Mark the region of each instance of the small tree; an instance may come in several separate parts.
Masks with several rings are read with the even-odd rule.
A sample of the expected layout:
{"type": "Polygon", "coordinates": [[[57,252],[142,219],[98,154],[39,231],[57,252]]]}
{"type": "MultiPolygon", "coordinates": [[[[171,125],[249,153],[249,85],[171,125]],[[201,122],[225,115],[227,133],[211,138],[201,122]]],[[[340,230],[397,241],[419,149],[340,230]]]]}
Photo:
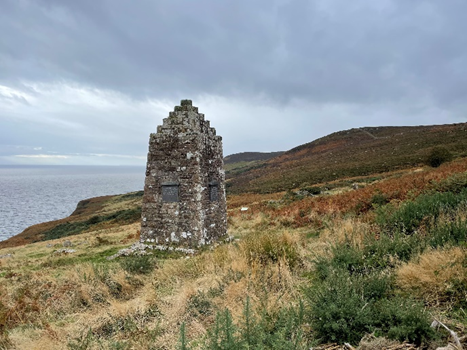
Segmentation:
{"type": "Polygon", "coordinates": [[[449,161],[453,158],[451,153],[446,147],[440,146],[438,146],[433,148],[427,159],[427,164],[431,166],[432,167],[438,167],[442,164],[449,161]]]}

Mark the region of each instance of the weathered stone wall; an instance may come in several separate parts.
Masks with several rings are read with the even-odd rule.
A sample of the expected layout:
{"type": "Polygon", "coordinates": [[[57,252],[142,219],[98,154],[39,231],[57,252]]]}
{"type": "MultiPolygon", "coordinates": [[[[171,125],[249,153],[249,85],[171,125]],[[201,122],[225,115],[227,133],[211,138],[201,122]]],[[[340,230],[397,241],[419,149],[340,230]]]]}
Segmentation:
{"type": "Polygon", "coordinates": [[[225,180],[223,164],[222,139],[198,111],[198,107],[193,107],[190,100],[182,100],[180,105],[175,108],[157,129],[157,133],[150,135],[149,148],[142,211],[141,242],[168,245],[172,244],[193,247],[208,244],[225,235],[227,230],[226,213],[225,180]]]}

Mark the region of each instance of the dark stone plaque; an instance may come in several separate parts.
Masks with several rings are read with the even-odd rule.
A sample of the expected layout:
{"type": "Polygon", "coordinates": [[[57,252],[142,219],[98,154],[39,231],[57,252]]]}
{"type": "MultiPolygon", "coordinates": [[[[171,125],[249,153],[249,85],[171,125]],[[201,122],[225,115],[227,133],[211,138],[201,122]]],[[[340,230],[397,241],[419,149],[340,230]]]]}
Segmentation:
{"type": "Polygon", "coordinates": [[[179,202],[179,185],[162,185],[162,196],[163,202],[179,202]]]}
{"type": "Polygon", "coordinates": [[[218,186],[217,184],[213,184],[209,186],[209,191],[210,201],[217,201],[218,199],[218,186]]]}

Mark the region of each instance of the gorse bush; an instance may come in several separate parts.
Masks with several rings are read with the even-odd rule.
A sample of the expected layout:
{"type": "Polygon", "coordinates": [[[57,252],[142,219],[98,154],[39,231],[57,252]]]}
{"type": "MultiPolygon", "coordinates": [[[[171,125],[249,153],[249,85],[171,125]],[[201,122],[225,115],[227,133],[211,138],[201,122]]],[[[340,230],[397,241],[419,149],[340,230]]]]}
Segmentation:
{"type": "Polygon", "coordinates": [[[346,243],[338,244],[332,247],[331,246],[332,258],[324,257],[320,257],[314,260],[316,276],[322,281],[323,281],[332,276],[336,270],[343,270],[348,272],[348,274],[365,274],[368,266],[365,262],[363,252],[349,243],[347,241],[346,243]]]}
{"type": "Polygon", "coordinates": [[[309,301],[310,307],[308,314],[314,331],[321,342],[339,342],[337,343],[349,342],[356,345],[365,333],[371,333],[375,322],[374,303],[386,293],[389,285],[385,278],[375,275],[363,277],[361,276],[351,276],[345,271],[341,271],[337,270],[332,273],[324,282],[307,287],[304,292],[309,301]]]}
{"type": "Polygon", "coordinates": [[[375,305],[375,312],[377,316],[375,322],[376,333],[380,333],[391,339],[402,341],[408,341],[419,345],[426,342],[435,337],[434,331],[430,326],[430,321],[429,316],[424,309],[423,304],[410,298],[394,297],[395,298],[384,299],[375,305]]]}
{"type": "MultiPolygon", "coordinates": [[[[365,237],[362,247],[358,247],[349,240],[332,246],[329,256],[317,258],[314,262],[315,268],[310,285],[303,288],[309,307],[307,314],[315,336],[321,342],[349,342],[356,345],[365,334],[373,333],[392,339],[402,341],[406,340],[419,344],[432,339],[434,335],[429,326],[428,314],[424,311],[423,304],[409,298],[395,297],[394,273],[401,263],[410,261],[428,247],[432,238],[395,232],[391,235],[383,234],[378,237],[370,236],[365,237]]],[[[446,234],[444,240],[452,241],[452,237],[446,234]]]]}
{"type": "Polygon", "coordinates": [[[427,158],[427,164],[431,166],[432,167],[438,167],[442,164],[451,160],[452,160],[453,157],[451,153],[447,148],[440,146],[433,148],[427,158]]]}
{"type": "Polygon", "coordinates": [[[359,248],[349,242],[345,242],[336,244],[331,247],[331,257],[318,257],[314,262],[316,276],[322,281],[334,274],[336,270],[344,270],[350,275],[367,275],[373,272],[395,267],[398,262],[403,261],[409,261],[412,257],[420,252],[424,243],[420,237],[415,235],[410,236],[399,233],[395,233],[392,237],[384,234],[377,238],[373,236],[369,236],[365,238],[363,247],[359,248]]]}
{"type": "Polygon", "coordinates": [[[208,340],[207,349],[214,350],[241,349],[243,345],[241,339],[239,339],[237,332],[237,327],[233,323],[232,317],[230,312],[227,308],[224,311],[217,314],[215,322],[212,328],[207,331],[208,340]]]}
{"type": "Polygon", "coordinates": [[[227,309],[217,314],[215,322],[212,327],[208,329],[206,343],[203,348],[214,350],[253,349],[274,349],[289,350],[308,349],[306,340],[303,334],[302,327],[304,323],[304,309],[301,303],[298,308],[285,308],[272,315],[263,309],[260,316],[254,316],[249,299],[246,300],[243,316],[238,325],[234,324],[230,311],[227,309]]]}
{"type": "Polygon", "coordinates": [[[433,333],[430,327],[428,316],[424,311],[422,304],[404,299],[394,299],[391,294],[393,287],[392,278],[386,274],[375,272],[365,275],[350,275],[346,270],[335,270],[324,281],[305,287],[304,291],[310,306],[308,316],[316,336],[320,342],[336,342],[341,343],[346,342],[357,344],[365,334],[375,332],[392,339],[413,341],[418,344],[432,338],[433,333]]]}
{"type": "MultiPolygon", "coordinates": [[[[227,309],[217,313],[215,321],[207,330],[206,336],[202,344],[202,348],[211,350],[264,349],[292,350],[309,349],[302,327],[304,326],[304,310],[302,302],[297,308],[293,307],[281,309],[272,314],[263,306],[258,316],[254,313],[249,298],[247,298],[244,308],[242,318],[236,323],[234,322],[230,311],[227,309]]],[[[189,341],[186,336],[185,324],[181,325],[178,349],[185,350],[190,348],[189,341]]]]}
{"type": "Polygon", "coordinates": [[[406,262],[421,251],[423,246],[423,239],[417,235],[407,235],[396,232],[391,235],[382,234],[378,239],[372,236],[367,238],[362,249],[365,262],[374,269],[382,270],[382,269],[395,267],[398,262],[406,262]]]}
{"type": "MultiPolygon", "coordinates": [[[[447,246],[458,246],[467,242],[467,222],[460,213],[464,212],[467,201],[467,191],[463,188],[454,193],[450,192],[424,194],[398,207],[386,205],[376,209],[377,221],[382,229],[379,236],[366,236],[361,247],[355,246],[350,240],[333,245],[329,256],[316,259],[313,283],[303,289],[309,303],[309,319],[316,337],[322,342],[348,342],[357,344],[364,335],[370,333],[400,341],[408,341],[418,344],[425,343],[435,336],[430,326],[430,320],[421,302],[407,297],[395,296],[394,276],[401,263],[415,261],[425,250],[447,246]],[[418,231],[423,224],[424,230],[418,231]]],[[[465,297],[466,279],[454,277],[445,283],[441,283],[438,302],[446,302],[455,307],[462,307],[466,304],[465,297]]],[[[435,275],[441,273],[439,268],[430,272],[435,275]]],[[[414,293],[424,300],[422,292],[414,293]]]]}
{"type": "Polygon", "coordinates": [[[387,205],[378,209],[376,221],[379,225],[388,230],[393,230],[410,234],[420,227],[424,223],[429,224],[431,219],[435,221],[441,214],[451,212],[459,206],[467,203],[467,190],[463,189],[460,193],[456,194],[450,192],[429,194],[421,195],[413,201],[405,202],[398,209],[391,205],[387,205]]]}

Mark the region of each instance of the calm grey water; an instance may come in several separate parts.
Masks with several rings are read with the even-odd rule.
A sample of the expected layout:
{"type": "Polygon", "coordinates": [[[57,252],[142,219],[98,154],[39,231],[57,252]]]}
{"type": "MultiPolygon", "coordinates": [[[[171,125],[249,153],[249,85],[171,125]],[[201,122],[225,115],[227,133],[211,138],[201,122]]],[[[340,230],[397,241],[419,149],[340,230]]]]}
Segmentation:
{"type": "Polygon", "coordinates": [[[22,232],[26,228],[35,224],[63,218],[71,214],[80,200],[98,196],[126,193],[143,189],[144,185],[145,167],[95,166],[0,166],[0,241],[22,232]]]}

